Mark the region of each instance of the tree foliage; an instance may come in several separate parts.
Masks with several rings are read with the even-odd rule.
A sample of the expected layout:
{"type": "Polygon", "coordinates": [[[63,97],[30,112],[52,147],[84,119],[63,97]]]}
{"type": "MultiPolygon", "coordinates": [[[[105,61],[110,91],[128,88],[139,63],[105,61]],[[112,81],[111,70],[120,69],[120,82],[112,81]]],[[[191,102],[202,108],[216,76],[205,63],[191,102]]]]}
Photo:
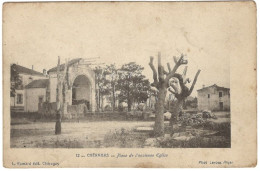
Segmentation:
{"type": "Polygon", "coordinates": [[[11,67],[11,71],[10,84],[11,82],[10,91],[10,96],[13,97],[15,96],[16,92],[15,90],[21,88],[22,84],[22,81],[20,76],[19,75],[19,74],[16,69],[16,64],[12,64],[11,67]]]}
{"type": "Polygon", "coordinates": [[[110,98],[112,102],[112,109],[114,112],[116,105],[115,107],[116,101],[116,88],[118,79],[118,75],[117,71],[118,71],[115,65],[116,64],[112,64],[110,65],[106,65],[105,69],[104,70],[105,79],[108,80],[108,84],[107,84],[109,92],[111,92],[111,98],[110,98]]]}
{"type": "Polygon", "coordinates": [[[128,111],[130,111],[133,103],[141,103],[146,101],[148,97],[148,92],[150,89],[150,84],[149,82],[142,73],[142,72],[144,68],[134,62],[129,62],[131,63],[125,64],[119,69],[119,79],[116,88],[120,92],[118,97],[120,102],[126,102],[128,105],[128,111]]]}
{"type": "Polygon", "coordinates": [[[102,66],[97,66],[94,70],[95,74],[96,88],[96,100],[97,108],[98,110],[102,109],[103,111],[103,101],[104,96],[109,94],[109,82],[106,78],[106,74],[104,72],[104,68],[100,67],[102,66]]]}

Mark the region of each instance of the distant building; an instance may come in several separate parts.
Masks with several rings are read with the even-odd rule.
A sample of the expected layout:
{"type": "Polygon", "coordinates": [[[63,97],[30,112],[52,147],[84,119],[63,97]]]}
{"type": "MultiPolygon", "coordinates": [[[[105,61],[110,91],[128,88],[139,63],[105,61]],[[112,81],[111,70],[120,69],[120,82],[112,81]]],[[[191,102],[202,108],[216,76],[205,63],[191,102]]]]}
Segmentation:
{"type": "MultiPolygon", "coordinates": [[[[21,85],[15,89],[15,96],[10,98],[10,102],[11,110],[14,111],[22,111],[20,112],[26,111],[26,99],[27,97],[25,91],[25,86],[29,84],[35,80],[42,79],[46,79],[46,75],[43,73],[33,70],[33,65],[31,69],[18,65],[19,64],[12,64],[11,66],[18,74],[21,81],[21,85]]],[[[12,84],[13,84],[12,80],[11,83],[12,84]]]]}
{"type": "Polygon", "coordinates": [[[201,89],[197,90],[198,94],[198,109],[201,110],[212,110],[219,111],[226,110],[230,110],[230,89],[228,88],[218,86],[215,84],[213,85],[208,87],[204,87],[201,89]]]}
{"type": "Polygon", "coordinates": [[[40,80],[35,80],[30,83],[29,84],[25,86],[25,95],[26,99],[25,108],[24,108],[26,112],[37,112],[38,110],[38,105],[39,105],[44,102],[47,101],[47,92],[49,84],[49,79],[38,79],[40,80]]]}

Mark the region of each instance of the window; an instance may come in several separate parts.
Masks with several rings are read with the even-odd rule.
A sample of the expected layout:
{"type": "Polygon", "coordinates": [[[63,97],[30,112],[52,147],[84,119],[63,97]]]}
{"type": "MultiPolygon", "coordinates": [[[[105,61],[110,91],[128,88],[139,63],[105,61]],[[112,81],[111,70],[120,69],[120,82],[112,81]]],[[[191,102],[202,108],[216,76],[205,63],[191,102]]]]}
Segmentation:
{"type": "Polygon", "coordinates": [[[17,104],[23,104],[23,95],[21,94],[17,94],[17,104]]]}
{"type": "Polygon", "coordinates": [[[208,94],[208,98],[210,98],[210,94],[208,94]]]}
{"type": "Polygon", "coordinates": [[[222,92],[219,92],[219,97],[222,97],[222,92]]]}

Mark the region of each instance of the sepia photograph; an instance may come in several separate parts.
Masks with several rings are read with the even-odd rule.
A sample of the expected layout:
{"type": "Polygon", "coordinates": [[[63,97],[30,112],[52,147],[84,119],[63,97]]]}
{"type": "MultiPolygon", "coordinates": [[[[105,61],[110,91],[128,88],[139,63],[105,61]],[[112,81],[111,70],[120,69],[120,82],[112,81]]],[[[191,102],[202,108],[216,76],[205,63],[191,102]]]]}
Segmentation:
{"type": "MultiPolygon", "coordinates": [[[[170,156],[174,150],[216,150],[221,149],[234,150],[233,138],[237,139],[237,123],[240,104],[236,104],[236,99],[238,88],[237,81],[238,75],[232,77],[232,69],[237,68],[236,52],[242,55],[245,41],[251,48],[249,59],[254,61],[247,66],[252,68],[257,57],[254,54],[254,34],[250,28],[254,28],[255,20],[249,17],[254,15],[255,5],[249,1],[247,3],[239,2],[228,3],[222,2],[195,3],[185,2],[61,2],[5,3],[3,9],[3,71],[5,88],[4,105],[5,148],[11,151],[20,150],[31,152],[35,150],[58,150],[98,149],[97,153],[83,155],[78,153],[72,155],[77,158],[94,157],[113,157],[117,158],[132,157],[116,150],[133,149],[145,150],[145,153],[135,153],[135,157],[149,158],[151,153],[160,150],[161,158],[170,156]],[[112,149],[116,154],[103,153],[102,150],[112,149]],[[243,11],[235,17],[235,9],[243,11]],[[243,44],[240,52],[238,44],[243,44]],[[243,24],[246,19],[249,24],[243,24]],[[241,15],[248,16],[241,19],[241,15]],[[243,38],[247,36],[252,39],[243,38]]],[[[220,165],[208,166],[199,159],[196,164],[200,167],[230,167],[234,165],[234,160],[221,161],[220,165]]],[[[20,167],[16,160],[13,167],[20,167]]],[[[256,117],[254,111],[249,116],[256,117]]],[[[248,85],[257,83],[248,81],[248,85]]],[[[205,153],[197,153],[203,157],[205,153]]],[[[247,99],[241,99],[245,104],[247,99]]],[[[247,78],[254,79],[254,75],[247,78]]],[[[255,96],[244,96],[248,98],[255,96]]]]}

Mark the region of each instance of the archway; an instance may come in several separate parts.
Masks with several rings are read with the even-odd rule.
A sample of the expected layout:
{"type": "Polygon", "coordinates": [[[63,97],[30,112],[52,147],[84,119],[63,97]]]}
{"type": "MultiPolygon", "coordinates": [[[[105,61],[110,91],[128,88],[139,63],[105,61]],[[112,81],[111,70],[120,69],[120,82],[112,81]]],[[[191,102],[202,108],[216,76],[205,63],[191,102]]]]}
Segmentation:
{"type": "Polygon", "coordinates": [[[73,83],[72,90],[72,105],[85,104],[86,104],[87,107],[89,111],[90,110],[91,100],[91,84],[88,78],[84,75],[80,75],[76,77],[73,83]]]}

